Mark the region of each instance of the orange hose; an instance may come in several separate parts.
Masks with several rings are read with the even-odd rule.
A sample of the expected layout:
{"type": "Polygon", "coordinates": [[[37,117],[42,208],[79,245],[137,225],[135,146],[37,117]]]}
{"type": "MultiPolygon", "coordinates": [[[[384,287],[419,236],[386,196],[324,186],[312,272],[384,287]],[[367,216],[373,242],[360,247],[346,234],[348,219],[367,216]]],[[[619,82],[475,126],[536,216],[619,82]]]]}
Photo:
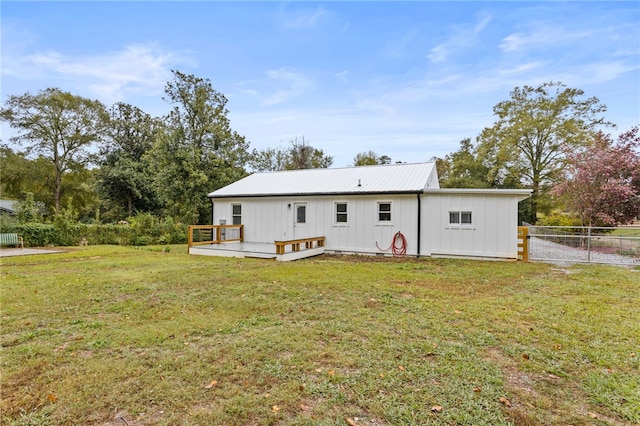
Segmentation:
{"type": "Polygon", "coordinates": [[[391,250],[394,257],[405,257],[407,250],[407,242],[405,237],[399,230],[394,236],[391,244],[388,249],[384,249],[380,248],[376,240],[376,246],[379,250],[383,251],[387,251],[391,250]],[[399,239],[400,244],[396,244],[399,239]]]}

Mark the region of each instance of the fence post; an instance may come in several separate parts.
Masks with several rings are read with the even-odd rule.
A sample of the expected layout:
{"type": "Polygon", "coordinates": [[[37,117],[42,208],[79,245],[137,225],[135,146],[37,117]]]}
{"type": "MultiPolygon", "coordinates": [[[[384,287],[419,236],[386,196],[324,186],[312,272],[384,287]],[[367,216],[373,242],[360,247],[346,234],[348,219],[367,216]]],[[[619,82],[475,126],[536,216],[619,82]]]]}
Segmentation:
{"type": "Polygon", "coordinates": [[[524,262],[528,262],[529,258],[528,230],[528,227],[524,226],[518,226],[518,251],[521,256],[521,260],[524,262]]]}
{"type": "Polygon", "coordinates": [[[591,258],[591,226],[588,227],[587,243],[588,253],[587,260],[590,264],[591,258]]]}
{"type": "Polygon", "coordinates": [[[188,227],[188,248],[192,247],[193,243],[193,228],[190,224],[188,227]]]}

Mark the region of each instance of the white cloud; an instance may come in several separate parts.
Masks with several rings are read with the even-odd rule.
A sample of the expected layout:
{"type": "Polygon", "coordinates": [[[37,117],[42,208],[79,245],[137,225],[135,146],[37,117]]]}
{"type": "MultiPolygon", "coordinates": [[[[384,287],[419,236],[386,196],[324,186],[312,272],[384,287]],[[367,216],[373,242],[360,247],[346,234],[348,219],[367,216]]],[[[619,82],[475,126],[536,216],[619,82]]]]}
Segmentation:
{"type": "Polygon", "coordinates": [[[450,53],[450,49],[448,43],[444,43],[438,45],[431,49],[427,57],[432,62],[436,63],[444,61],[448,57],[450,53]]]}
{"type": "Polygon", "coordinates": [[[286,103],[301,96],[315,86],[312,79],[302,73],[285,68],[275,69],[264,72],[267,78],[248,81],[240,84],[241,92],[247,95],[258,98],[263,106],[269,106],[286,103]]]}
{"type": "Polygon", "coordinates": [[[543,67],[545,63],[540,61],[536,62],[532,62],[516,65],[510,68],[506,68],[498,69],[497,72],[500,76],[507,76],[522,75],[523,73],[539,69],[543,67]]]}
{"type": "Polygon", "coordinates": [[[448,40],[433,47],[427,56],[430,61],[435,63],[442,62],[458,51],[467,49],[475,45],[479,34],[488,26],[492,19],[489,15],[482,17],[473,27],[457,25],[452,28],[453,34],[448,40]]]}
{"type": "Polygon", "coordinates": [[[316,8],[311,9],[281,10],[280,13],[280,21],[283,28],[289,30],[303,30],[316,27],[328,13],[324,7],[321,6],[316,8]]]}
{"type": "Polygon", "coordinates": [[[415,38],[418,33],[417,27],[407,31],[406,31],[400,40],[396,41],[386,49],[386,53],[388,56],[393,58],[402,57],[411,52],[409,47],[411,43],[415,38]]]}
{"type": "Polygon", "coordinates": [[[628,65],[622,62],[610,62],[591,63],[574,70],[575,75],[581,75],[581,80],[586,84],[603,83],[617,80],[621,78],[626,74],[640,69],[640,65],[636,64],[632,65],[628,65]]]}
{"type": "Polygon", "coordinates": [[[10,65],[2,68],[2,74],[25,80],[46,79],[52,80],[61,79],[76,87],[86,87],[103,102],[110,103],[125,99],[129,93],[152,95],[160,93],[171,76],[170,69],[179,62],[184,62],[184,58],[153,45],[132,44],[118,51],[95,55],[73,56],[53,51],[36,53],[10,58],[3,58],[3,62],[9,61],[10,65]]]}
{"type": "Polygon", "coordinates": [[[343,70],[345,71],[336,72],[334,75],[335,78],[339,81],[343,83],[349,83],[349,71],[347,70],[343,70]]]}
{"type": "Polygon", "coordinates": [[[508,53],[527,51],[527,50],[544,48],[548,46],[553,46],[573,44],[576,41],[591,38],[595,35],[583,30],[575,31],[566,30],[557,25],[545,24],[539,24],[528,33],[522,32],[513,33],[503,38],[499,46],[503,52],[508,53]]]}
{"type": "Polygon", "coordinates": [[[504,52],[512,52],[520,50],[522,46],[525,42],[523,34],[518,33],[514,33],[504,38],[499,46],[504,52]]]}

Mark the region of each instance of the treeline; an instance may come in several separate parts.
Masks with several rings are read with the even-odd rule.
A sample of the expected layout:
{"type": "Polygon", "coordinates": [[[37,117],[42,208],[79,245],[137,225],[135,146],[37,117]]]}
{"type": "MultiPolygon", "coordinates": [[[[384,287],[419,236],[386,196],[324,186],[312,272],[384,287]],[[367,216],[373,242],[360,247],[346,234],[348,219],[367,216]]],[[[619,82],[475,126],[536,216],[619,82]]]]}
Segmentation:
{"type": "Polygon", "coordinates": [[[229,122],[226,97],[213,88],[209,80],[173,71],[173,80],[166,84],[164,99],[173,106],[165,117],[153,117],[136,107],[125,103],[118,103],[107,109],[102,103],[51,88],[33,94],[10,96],[1,111],[1,116],[17,133],[10,141],[24,149],[17,152],[4,143],[0,148],[0,184],[3,198],[26,200],[26,194],[33,194],[39,220],[50,220],[64,209],[76,212],[79,220],[85,223],[114,223],[142,212],[172,219],[185,224],[207,223],[210,219],[210,204],[205,195],[243,177],[250,171],[321,167],[329,167],[334,159],[313,147],[303,138],[292,140],[289,147],[261,151],[249,149],[249,144],[244,137],[233,130],[229,122]]]}
{"type": "MultiPolygon", "coordinates": [[[[16,222],[21,223],[54,223],[57,218],[94,225],[115,223],[142,215],[170,220],[172,224],[201,224],[210,222],[210,203],[205,195],[256,171],[331,167],[333,158],[308,143],[303,137],[292,140],[287,147],[253,150],[243,136],[232,129],[228,116],[226,96],[214,89],[209,80],[173,71],[173,79],[166,84],[163,99],[173,106],[164,117],[153,117],[135,106],[119,102],[107,109],[102,103],[51,88],[36,93],[10,96],[0,111],[0,117],[17,132],[11,139],[19,152],[4,144],[0,148],[0,197],[21,200],[16,222]]],[[[640,164],[638,127],[634,128],[614,139],[602,130],[614,126],[603,117],[607,108],[594,97],[585,97],[583,91],[552,82],[533,87],[514,88],[508,100],[499,103],[492,109],[497,120],[474,139],[463,139],[458,150],[442,158],[435,158],[442,187],[487,188],[531,188],[533,196],[521,204],[521,219],[534,224],[539,220],[597,225],[625,223],[640,215],[640,164]]],[[[353,161],[356,166],[391,163],[391,158],[370,151],[357,154],[353,161]]]]}
{"type": "Polygon", "coordinates": [[[614,138],[603,129],[617,127],[603,117],[607,107],[595,97],[585,98],[582,90],[570,88],[561,83],[551,82],[535,87],[526,86],[512,90],[510,99],[499,103],[492,110],[497,119],[492,126],[483,129],[474,142],[470,139],[461,140],[459,150],[437,161],[442,186],[456,188],[526,188],[532,190],[532,196],[520,203],[519,220],[534,224],[541,222],[546,225],[614,226],[631,222],[640,217],[640,134],[638,125],[614,138]]]}

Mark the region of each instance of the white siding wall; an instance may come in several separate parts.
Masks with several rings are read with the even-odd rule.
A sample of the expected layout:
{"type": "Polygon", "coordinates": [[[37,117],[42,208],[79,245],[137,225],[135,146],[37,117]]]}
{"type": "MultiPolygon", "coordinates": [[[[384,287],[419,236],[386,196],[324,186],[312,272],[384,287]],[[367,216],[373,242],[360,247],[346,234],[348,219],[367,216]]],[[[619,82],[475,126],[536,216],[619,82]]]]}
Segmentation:
{"type": "Polygon", "coordinates": [[[231,204],[242,204],[242,222],[244,226],[245,241],[270,243],[276,240],[286,240],[302,237],[301,232],[306,232],[306,236],[326,236],[325,249],[331,251],[370,253],[381,252],[376,247],[376,241],[383,250],[389,247],[396,232],[401,231],[407,240],[407,254],[417,255],[417,195],[392,196],[380,195],[353,196],[281,197],[262,197],[238,199],[214,199],[214,224],[219,224],[221,219],[231,224],[231,204]],[[294,204],[307,202],[306,214],[307,222],[303,229],[297,228],[294,232],[294,204]],[[378,223],[378,202],[392,202],[391,223],[378,223]],[[348,206],[348,223],[336,223],[335,202],[346,202],[348,206]]]}
{"type": "Polygon", "coordinates": [[[423,246],[428,248],[432,255],[477,256],[482,257],[517,258],[517,208],[518,198],[514,196],[485,194],[480,195],[468,194],[429,194],[423,198],[423,246]],[[449,211],[472,211],[472,226],[458,226],[449,224],[449,211]]]}
{"type": "MultiPolygon", "coordinates": [[[[417,195],[386,195],[294,197],[262,197],[238,199],[214,199],[214,223],[218,224],[222,218],[231,224],[231,204],[242,204],[242,222],[245,226],[245,241],[271,243],[276,240],[288,240],[305,236],[326,236],[325,247],[327,251],[370,253],[382,253],[376,246],[385,249],[389,247],[396,232],[402,232],[407,241],[407,254],[416,256],[418,228],[417,222],[418,204],[417,195]],[[307,223],[304,228],[294,230],[294,204],[306,202],[307,223]],[[387,224],[378,222],[377,202],[392,202],[392,222],[387,224]],[[335,222],[335,202],[348,202],[348,220],[346,224],[335,222]]],[[[420,255],[465,256],[499,258],[517,258],[517,209],[518,197],[514,195],[429,193],[421,196],[421,231],[420,255]],[[449,224],[449,211],[472,211],[473,221],[472,226],[453,226],[449,224]]]]}

